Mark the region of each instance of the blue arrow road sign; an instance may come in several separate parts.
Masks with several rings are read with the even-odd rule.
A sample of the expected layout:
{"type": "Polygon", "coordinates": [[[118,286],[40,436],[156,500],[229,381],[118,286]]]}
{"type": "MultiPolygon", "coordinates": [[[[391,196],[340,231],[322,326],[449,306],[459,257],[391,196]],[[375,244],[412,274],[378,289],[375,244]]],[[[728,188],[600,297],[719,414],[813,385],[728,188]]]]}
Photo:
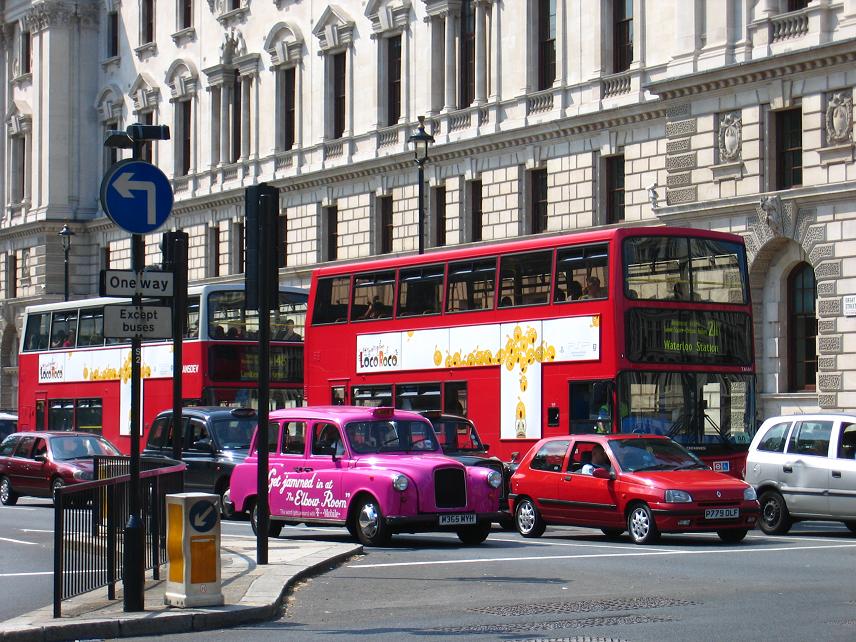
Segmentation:
{"type": "Polygon", "coordinates": [[[217,520],[217,509],[213,503],[207,500],[200,500],[194,504],[190,509],[188,517],[191,525],[197,532],[204,533],[213,529],[217,520]]]}
{"type": "Polygon", "coordinates": [[[111,167],[102,180],[100,195],[102,207],[111,220],[125,230],[133,234],[145,234],[155,231],[165,223],[171,212],[173,204],[173,193],[169,180],[158,168],[148,162],[133,160],[124,160],[111,167]]]}

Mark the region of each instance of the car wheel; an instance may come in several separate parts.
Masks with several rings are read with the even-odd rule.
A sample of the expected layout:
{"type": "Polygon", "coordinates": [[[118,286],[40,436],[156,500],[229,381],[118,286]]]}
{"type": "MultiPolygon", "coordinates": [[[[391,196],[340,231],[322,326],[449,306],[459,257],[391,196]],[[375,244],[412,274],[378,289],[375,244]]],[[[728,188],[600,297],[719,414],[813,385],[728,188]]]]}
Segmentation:
{"type": "Polygon", "coordinates": [[[18,495],[13,492],[12,486],[10,480],[3,476],[0,480],[0,503],[6,506],[11,506],[16,504],[18,500],[18,495]]]}
{"type": "Polygon", "coordinates": [[[476,525],[458,529],[456,532],[458,537],[463,544],[470,546],[478,545],[486,540],[491,530],[491,522],[483,522],[476,525]]]}
{"type": "MultiPolygon", "coordinates": [[[[269,520],[268,538],[277,538],[281,533],[283,526],[282,522],[274,520],[269,520]]],[[[251,515],[251,524],[254,535],[258,536],[258,513],[257,504],[254,503],[251,515]]]]}
{"type": "Polygon", "coordinates": [[[746,536],[748,532],[748,529],[723,529],[717,531],[717,534],[722,541],[729,544],[736,544],[741,542],[746,536]]]}
{"type": "MultiPolygon", "coordinates": [[[[856,533],[856,521],[846,521],[848,522],[844,522],[845,526],[852,532],[856,533]]],[[[0,492],[2,492],[2,489],[0,489],[0,492]]]]}
{"type": "Polygon", "coordinates": [[[761,515],[759,522],[759,526],[764,533],[770,535],[780,535],[788,532],[793,522],[788,511],[784,498],[776,491],[768,490],[763,493],[760,498],[761,515]]]}
{"type": "Polygon", "coordinates": [[[641,545],[653,543],[659,538],[659,532],[653,517],[653,513],[647,505],[643,504],[636,504],[629,512],[627,520],[627,529],[633,542],[641,545]]]}
{"type": "Polygon", "coordinates": [[[517,505],[515,512],[515,525],[520,535],[527,538],[536,538],[541,536],[546,529],[546,525],[532,499],[524,498],[517,505]]]}
{"type": "Polygon", "coordinates": [[[361,543],[367,546],[381,546],[388,543],[391,535],[378,503],[374,498],[368,498],[361,502],[356,512],[354,522],[357,537],[361,543]]]}
{"type": "Polygon", "coordinates": [[[227,488],[218,494],[221,496],[219,500],[221,516],[223,520],[230,520],[235,519],[237,512],[234,508],[234,505],[230,502],[229,489],[227,488]]]}
{"type": "Polygon", "coordinates": [[[615,528],[601,528],[603,534],[610,538],[616,538],[622,535],[625,529],[615,528]]]}

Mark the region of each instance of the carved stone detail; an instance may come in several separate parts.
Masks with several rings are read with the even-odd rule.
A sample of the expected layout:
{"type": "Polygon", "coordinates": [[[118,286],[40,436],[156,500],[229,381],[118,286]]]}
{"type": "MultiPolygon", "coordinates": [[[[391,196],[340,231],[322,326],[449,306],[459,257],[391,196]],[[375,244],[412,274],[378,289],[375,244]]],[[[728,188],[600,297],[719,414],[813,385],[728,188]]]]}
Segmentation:
{"type": "Polygon", "coordinates": [[[818,405],[823,409],[836,409],[840,407],[838,403],[837,396],[836,394],[819,394],[818,397],[818,405]]]}
{"type": "Polygon", "coordinates": [[[727,112],[728,113],[719,114],[717,139],[720,162],[734,162],[741,159],[742,141],[742,121],[741,112],[737,111],[727,112]]]}
{"type": "Polygon", "coordinates": [[[827,334],[831,334],[837,331],[837,319],[822,319],[818,321],[818,333],[821,335],[827,334]]]}
{"type": "Polygon", "coordinates": [[[831,299],[820,299],[817,304],[817,314],[821,317],[826,317],[837,316],[841,314],[841,298],[833,298],[831,299]]]}
{"type": "Polygon", "coordinates": [[[828,297],[835,296],[836,288],[836,281],[830,280],[817,283],[817,295],[820,297],[828,297]]]}
{"type": "Polygon", "coordinates": [[[697,167],[697,155],[695,151],[691,153],[675,156],[670,156],[666,158],[666,167],[667,171],[694,169],[697,167]]]}
{"type": "Polygon", "coordinates": [[[837,360],[833,355],[829,357],[818,357],[818,369],[822,371],[832,371],[836,370],[837,360]]]}
{"type": "Polygon", "coordinates": [[[245,41],[242,32],[233,28],[224,36],[224,40],[220,47],[220,59],[222,64],[232,64],[233,59],[246,55],[247,49],[245,41]]]}
{"type": "Polygon", "coordinates": [[[667,148],[666,150],[667,154],[678,154],[691,151],[691,138],[686,138],[667,142],[667,148]]]}
{"type": "Polygon", "coordinates": [[[819,389],[827,391],[838,391],[842,389],[842,376],[839,374],[825,374],[819,375],[817,381],[819,389]]]}
{"type": "Polygon", "coordinates": [[[688,188],[667,191],[667,205],[674,205],[698,201],[697,192],[697,186],[693,186],[688,188]]]}
{"type": "Polygon", "coordinates": [[[668,122],[666,125],[666,133],[668,138],[676,138],[693,135],[697,132],[697,123],[695,119],[690,119],[674,122],[668,122]]]}
{"type": "Polygon", "coordinates": [[[821,244],[814,247],[809,254],[809,259],[812,265],[816,265],[825,259],[828,259],[834,257],[834,246],[831,244],[821,244]]]}
{"type": "Polygon", "coordinates": [[[688,118],[691,114],[690,103],[683,103],[683,104],[670,107],[666,111],[666,117],[671,120],[688,118]]]}
{"type": "Polygon", "coordinates": [[[684,172],[686,173],[675,174],[671,174],[667,175],[667,188],[673,188],[678,187],[687,186],[691,184],[691,172],[684,172]]]}
{"type": "Polygon", "coordinates": [[[835,261],[824,261],[815,266],[815,272],[816,278],[838,278],[841,274],[841,263],[840,259],[835,261]]]}
{"type": "Polygon", "coordinates": [[[842,353],[842,340],[840,335],[834,336],[824,336],[818,338],[818,346],[820,353],[824,355],[837,354],[842,353]]]}
{"type": "Polygon", "coordinates": [[[827,94],[825,122],[826,143],[830,146],[846,144],[852,142],[853,101],[851,89],[846,91],[838,91],[827,94]]]}

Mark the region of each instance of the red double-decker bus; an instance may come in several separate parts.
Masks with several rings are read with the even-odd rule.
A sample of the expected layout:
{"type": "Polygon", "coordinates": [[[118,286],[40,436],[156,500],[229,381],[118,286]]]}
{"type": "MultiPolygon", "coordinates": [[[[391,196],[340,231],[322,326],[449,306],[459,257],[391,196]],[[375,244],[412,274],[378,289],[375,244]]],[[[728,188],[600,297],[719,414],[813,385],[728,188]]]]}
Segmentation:
{"type": "Polygon", "coordinates": [[[385,405],[417,410],[439,410],[463,414],[475,422],[491,453],[506,459],[523,452],[540,437],[586,432],[643,432],[669,435],[719,470],[740,475],[755,425],[755,392],[751,305],[744,243],[739,236],[686,228],[639,227],[599,230],[464,247],[320,268],[313,273],[307,321],[306,391],[309,402],[385,405]]]}
{"type": "MultiPolygon", "coordinates": [[[[130,340],[104,338],[104,306],[128,301],[114,298],[98,298],[27,307],[19,356],[19,430],[84,430],[103,435],[126,453],[130,450],[130,411],[131,371],[130,340]]],[[[244,285],[218,284],[190,288],[183,346],[183,393],[185,405],[257,406],[258,348],[258,314],[244,309],[244,285]]],[[[303,404],[303,333],[308,294],[304,288],[280,287],[279,304],[271,318],[271,407],[282,408],[303,404]]],[[[143,341],[142,354],[142,414],[145,431],[158,412],[172,407],[173,341],[143,341]]]]}

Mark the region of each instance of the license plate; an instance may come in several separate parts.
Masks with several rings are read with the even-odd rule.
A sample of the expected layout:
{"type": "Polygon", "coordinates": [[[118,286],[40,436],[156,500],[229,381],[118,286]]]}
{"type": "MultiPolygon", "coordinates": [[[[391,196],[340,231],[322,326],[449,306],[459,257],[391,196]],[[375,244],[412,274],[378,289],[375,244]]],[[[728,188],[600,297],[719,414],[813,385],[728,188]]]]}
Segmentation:
{"type": "Polygon", "coordinates": [[[730,472],[730,462],[726,460],[727,461],[717,461],[713,462],[713,470],[720,472],[730,472]]]}
{"type": "Polygon", "coordinates": [[[714,508],[712,509],[705,509],[704,515],[705,519],[731,519],[739,517],[739,508],[714,508]]]}
{"type": "Polygon", "coordinates": [[[444,526],[459,525],[476,524],[476,515],[473,513],[468,513],[466,514],[443,514],[439,515],[439,525],[444,526]]]}

